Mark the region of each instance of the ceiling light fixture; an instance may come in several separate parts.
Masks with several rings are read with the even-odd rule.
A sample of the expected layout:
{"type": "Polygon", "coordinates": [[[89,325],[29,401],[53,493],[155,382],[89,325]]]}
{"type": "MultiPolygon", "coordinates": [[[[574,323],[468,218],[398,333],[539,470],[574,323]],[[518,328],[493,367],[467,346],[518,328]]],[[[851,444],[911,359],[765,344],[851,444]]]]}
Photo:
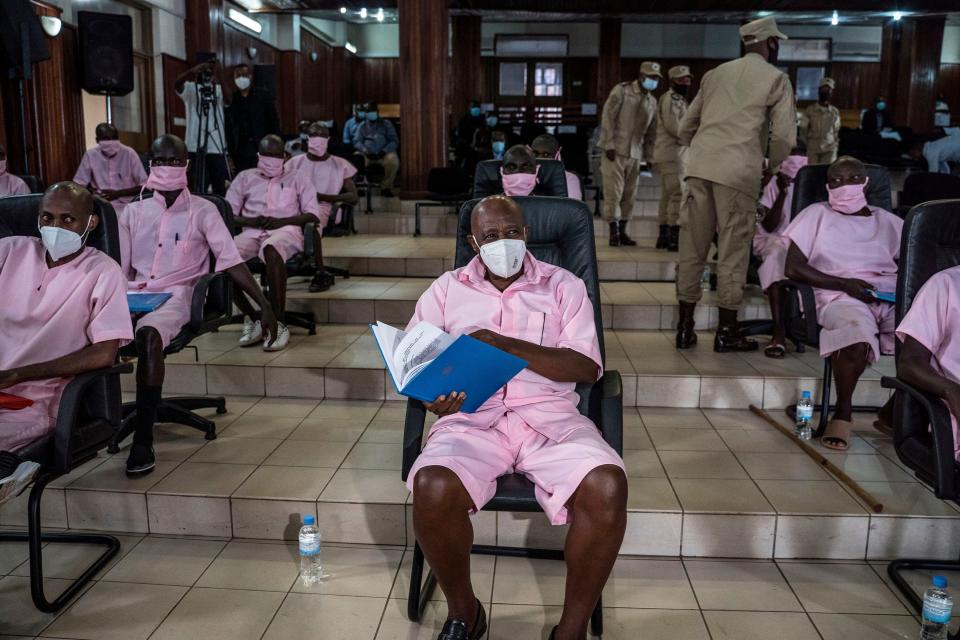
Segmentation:
{"type": "Polygon", "coordinates": [[[339,10],[340,14],[346,14],[347,12],[347,8],[342,6],[339,10]]]}
{"type": "Polygon", "coordinates": [[[348,41],[344,44],[344,48],[348,51],[353,54],[357,54],[357,49],[353,44],[348,41]]]}
{"type": "Polygon", "coordinates": [[[900,21],[903,16],[902,12],[898,10],[893,12],[893,20],[896,21],[900,21]]]}
{"type": "Polygon", "coordinates": [[[383,8],[379,8],[375,16],[378,22],[383,22],[385,18],[383,8]]]}
{"type": "Polygon", "coordinates": [[[837,26],[839,23],[839,17],[838,13],[835,9],[832,14],[831,20],[830,22],[832,26],[837,26]]]}
{"type": "Polygon", "coordinates": [[[58,36],[62,28],[62,22],[59,17],[51,16],[41,16],[40,21],[43,32],[50,37],[54,37],[58,36]]]}
{"type": "Polygon", "coordinates": [[[366,7],[362,7],[359,12],[359,15],[361,19],[365,19],[368,17],[368,13],[366,7]]]}
{"type": "Polygon", "coordinates": [[[228,18],[233,21],[258,34],[262,33],[262,24],[257,20],[238,10],[233,8],[229,8],[228,13],[228,18]]]}

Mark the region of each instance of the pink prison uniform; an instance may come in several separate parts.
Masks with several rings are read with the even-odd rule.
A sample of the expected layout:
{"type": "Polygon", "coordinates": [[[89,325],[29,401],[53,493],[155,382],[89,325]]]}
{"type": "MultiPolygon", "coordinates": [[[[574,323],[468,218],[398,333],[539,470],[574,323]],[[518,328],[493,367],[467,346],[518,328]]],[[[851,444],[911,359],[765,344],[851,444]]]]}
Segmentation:
{"type": "MultiPolygon", "coordinates": [[[[123,144],[112,158],[107,156],[97,146],[86,151],[72,180],[83,186],[87,186],[99,190],[112,190],[127,189],[140,186],[146,182],[148,176],[136,151],[123,144]]],[[[134,199],[132,195],[110,201],[118,216],[125,206],[134,199]]]]}
{"type": "Polygon", "coordinates": [[[567,197],[577,200],[583,200],[582,193],[580,186],[580,180],[576,175],[568,171],[565,171],[566,183],[568,192],[567,197]]]}
{"type": "Polygon", "coordinates": [[[165,199],[158,193],[147,199],[130,203],[119,217],[122,264],[131,291],[168,292],[174,295],[156,310],[140,318],[135,328],[153,327],[158,331],[165,348],[190,319],[190,308],[194,286],[201,277],[209,272],[209,252],[216,258],[216,271],[223,271],[243,262],[231,235],[214,204],[183,190],[168,210],[165,199]]]}
{"type": "MultiPolygon", "coordinates": [[[[931,364],[940,374],[954,382],[960,383],[960,267],[953,267],[936,274],[929,279],[917,294],[910,308],[897,329],[897,337],[904,342],[907,336],[912,337],[931,352],[931,364]]],[[[958,426],[957,416],[951,415],[954,439],[955,457],[960,462],[960,430],[958,426]]]]}
{"type": "Polygon", "coordinates": [[[30,188],[22,179],[17,176],[6,172],[0,173],[0,197],[14,196],[21,195],[26,195],[30,194],[30,188]]]}
{"type": "MultiPolygon", "coordinates": [[[[835,211],[826,203],[816,203],[801,211],[783,234],[806,256],[810,266],[826,274],[838,277],[861,279],[873,285],[880,291],[894,291],[896,287],[902,220],[890,212],[870,206],[870,217],[847,215],[835,211]]],[[[871,347],[870,362],[876,361],[881,353],[889,354],[894,350],[894,305],[887,303],[866,304],[838,291],[815,289],[818,319],[822,329],[820,336],[820,354],[825,357],[843,348],[859,343],[866,343],[871,347]]]]}
{"type": "MultiPolygon", "coordinates": [[[[15,236],[0,239],[0,295],[4,300],[0,321],[0,371],[43,362],[71,354],[95,343],[119,339],[122,345],[131,340],[133,336],[126,296],[126,283],[119,266],[110,257],[96,249],[88,247],[70,262],[51,269],[46,264],[46,252],[38,238],[15,236]]],[[[55,426],[61,393],[70,379],[55,378],[18,383],[1,391],[34,400],[33,406],[17,411],[0,410],[0,450],[15,451],[48,434],[55,426]]]]}
{"type": "MultiPolygon", "coordinates": [[[[784,199],[780,224],[771,232],[766,231],[760,222],[756,223],[756,231],[753,241],[753,253],[763,259],[758,271],[762,289],[766,291],[771,285],[785,279],[785,265],[789,242],[782,235],[790,223],[790,214],[793,196],[794,184],[790,183],[787,187],[784,199]]],[[[775,177],[764,188],[760,200],[760,204],[768,209],[772,209],[780,190],[775,177]]]]}
{"type": "MultiPolygon", "coordinates": [[[[336,195],[341,193],[345,181],[353,177],[357,172],[356,168],[346,159],[331,155],[326,160],[313,161],[305,153],[290,159],[286,165],[288,171],[297,171],[304,174],[306,178],[313,186],[317,193],[325,195],[336,195]]],[[[321,231],[326,225],[331,209],[331,204],[327,202],[320,202],[321,214],[321,231]]],[[[339,218],[334,222],[340,222],[339,218]]]]}
{"type": "MultiPolygon", "coordinates": [[[[514,471],[525,474],[536,486],[536,497],[553,525],[567,522],[566,503],[589,472],[599,466],[614,465],[624,469],[622,460],[605,442],[594,424],[578,412],[575,384],[554,382],[526,368],[472,414],[460,413],[438,419],[408,477],[408,487],[413,491],[416,472],[426,466],[442,466],[456,473],[479,511],[495,494],[497,477],[514,471]]],[[[552,348],[569,348],[585,355],[597,364],[598,378],[602,368],[592,306],[582,281],[568,271],[537,260],[527,252],[521,277],[502,293],[485,279],[485,268],[478,256],[461,269],[445,273],[421,296],[409,327],[426,320],[455,336],[485,329],[552,348]]]]}
{"type": "MultiPolygon", "coordinates": [[[[314,215],[323,223],[315,190],[303,176],[288,169],[279,177],[271,179],[264,176],[257,167],[240,172],[232,183],[226,194],[226,198],[236,216],[283,218],[296,216],[302,213],[314,215]]],[[[268,230],[246,227],[234,239],[242,259],[249,260],[257,256],[264,260],[263,250],[268,246],[273,246],[284,261],[303,250],[304,242],[303,229],[298,226],[288,225],[278,229],[268,230]]]]}

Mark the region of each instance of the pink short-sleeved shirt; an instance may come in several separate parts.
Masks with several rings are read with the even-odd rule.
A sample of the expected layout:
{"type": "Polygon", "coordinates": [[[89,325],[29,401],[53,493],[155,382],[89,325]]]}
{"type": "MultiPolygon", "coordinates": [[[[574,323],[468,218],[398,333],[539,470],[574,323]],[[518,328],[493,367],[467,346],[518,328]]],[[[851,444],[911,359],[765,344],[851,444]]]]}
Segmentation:
{"type": "MultiPolygon", "coordinates": [[[[99,147],[88,149],[84,154],[80,164],[72,180],[83,186],[91,187],[97,190],[112,190],[127,189],[140,186],[145,183],[148,177],[141,160],[136,151],[125,145],[121,145],[116,153],[110,158],[102,152],[99,147]]],[[[134,195],[115,199],[112,203],[124,205],[132,201],[134,195]]]]}
{"type": "Polygon", "coordinates": [[[0,197],[23,195],[30,195],[30,188],[22,179],[17,176],[6,172],[0,173],[0,197]]]}
{"type": "Polygon", "coordinates": [[[580,180],[576,175],[568,171],[565,171],[566,183],[568,192],[567,196],[572,199],[578,200],[582,200],[582,192],[580,186],[580,180]]]}
{"type": "MultiPolygon", "coordinates": [[[[284,171],[283,175],[272,179],[265,176],[256,168],[239,172],[225,195],[236,217],[250,217],[263,216],[275,218],[284,218],[297,216],[302,213],[312,215],[317,218],[321,225],[325,224],[325,216],[321,216],[321,211],[314,187],[299,173],[288,169],[284,171]]],[[[239,236],[265,239],[275,232],[261,229],[245,227],[239,236]]],[[[302,250],[302,229],[298,227],[286,226],[283,231],[297,236],[302,250]]]]}
{"type": "MultiPolygon", "coordinates": [[[[501,293],[485,278],[486,270],[480,258],[476,256],[466,267],[443,274],[420,298],[408,328],[421,321],[427,321],[456,336],[484,329],[551,348],[569,348],[587,356],[597,364],[598,379],[603,370],[592,305],[582,281],[566,270],[537,260],[528,252],[525,257],[522,276],[501,293]]],[[[473,413],[459,413],[439,419],[436,426],[450,425],[455,428],[490,428],[508,411],[514,411],[532,428],[550,439],[558,441],[590,421],[579,414],[577,407],[579,398],[572,383],[554,382],[526,368],[473,413]]]]}
{"type": "MultiPolygon", "coordinates": [[[[304,175],[305,179],[312,184],[316,192],[323,195],[337,195],[341,193],[345,181],[353,177],[357,172],[356,168],[347,160],[337,156],[329,155],[327,159],[315,161],[310,159],[306,154],[301,154],[290,159],[286,165],[288,171],[295,171],[304,175]]],[[[331,203],[321,201],[320,205],[325,225],[331,209],[331,203]]]]}
{"type": "MultiPolygon", "coordinates": [[[[894,214],[876,207],[869,207],[871,215],[867,217],[844,214],[834,211],[826,202],[812,204],[799,213],[783,233],[806,256],[810,266],[826,274],[838,277],[863,279],[881,291],[894,291],[896,287],[901,233],[903,221],[894,214]]],[[[843,298],[852,299],[843,292],[815,288],[818,309],[832,301],[843,298]]]]}
{"type": "MultiPolygon", "coordinates": [[[[0,322],[0,370],[44,362],[70,354],[95,343],[117,340],[124,344],[132,339],[133,333],[126,297],[126,281],[117,263],[99,250],[88,247],[70,262],[54,268],[47,267],[45,249],[38,238],[17,236],[0,239],[0,297],[4,299],[0,322]]],[[[35,405],[22,411],[0,411],[0,430],[4,422],[24,423],[27,417],[49,418],[45,427],[55,422],[60,396],[69,379],[57,378],[19,383],[3,391],[34,400],[35,405]]]]}
{"type": "Polygon", "coordinates": [[[183,290],[191,291],[196,282],[209,271],[209,252],[216,258],[216,271],[223,271],[243,262],[232,237],[215,205],[184,190],[168,210],[164,198],[158,193],[147,199],[130,203],[118,217],[121,245],[122,267],[128,279],[130,290],[179,293],[183,290]]]}
{"type": "MultiPolygon", "coordinates": [[[[768,232],[759,221],[756,225],[756,231],[753,241],[753,250],[756,255],[762,256],[771,248],[773,244],[784,243],[783,234],[789,225],[794,187],[792,183],[787,186],[782,209],[780,222],[774,230],[768,232]]],[[[780,191],[776,178],[770,180],[763,190],[760,200],[760,205],[768,209],[772,209],[780,191]]]]}

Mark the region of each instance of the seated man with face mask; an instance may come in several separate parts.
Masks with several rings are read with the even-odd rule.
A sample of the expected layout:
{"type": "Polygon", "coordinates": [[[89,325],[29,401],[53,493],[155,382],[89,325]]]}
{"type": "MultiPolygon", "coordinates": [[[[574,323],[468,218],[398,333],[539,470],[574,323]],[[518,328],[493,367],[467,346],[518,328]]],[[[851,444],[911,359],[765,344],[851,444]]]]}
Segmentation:
{"type": "Polygon", "coordinates": [[[473,535],[469,514],[477,512],[495,495],[498,477],[511,472],[524,473],[536,486],[536,497],[552,525],[571,523],[565,546],[568,574],[563,616],[550,638],[583,638],[590,617],[618,553],[625,529],[627,484],[622,460],[604,440],[595,425],[577,410],[576,383],[594,383],[603,372],[592,306],[583,282],[569,271],[537,260],[525,247],[527,231],[521,209],[507,196],[489,196],[472,210],[470,244],[479,255],[466,266],[443,275],[420,297],[409,328],[424,320],[455,336],[465,333],[528,361],[528,367],[473,413],[460,413],[465,396],[455,390],[424,406],[439,417],[407,479],[413,498],[414,533],[447,599],[448,617],[439,638],[481,638],[486,628],[486,615],[470,583],[470,551],[473,535]]]}
{"type": "Polygon", "coordinates": [[[97,146],[86,151],[72,181],[88,188],[95,194],[111,202],[114,209],[119,217],[123,209],[139,192],[147,176],[140,158],[136,151],[120,142],[118,129],[110,123],[99,123],[96,128],[97,146]]]}
{"type": "MultiPolygon", "coordinates": [[[[561,152],[561,148],[556,138],[548,134],[542,134],[533,140],[531,146],[534,156],[538,159],[556,160],[562,162],[561,152]]],[[[577,200],[582,200],[582,192],[580,186],[580,180],[577,175],[565,170],[565,175],[567,187],[567,197],[577,200]]]]}
{"type": "MultiPolygon", "coordinates": [[[[0,478],[9,476],[20,463],[14,452],[48,435],[55,427],[61,394],[71,378],[81,373],[111,366],[115,363],[119,347],[132,340],[133,334],[126,297],[126,281],[118,263],[95,248],[83,246],[88,235],[99,223],[91,194],[81,186],[71,182],[60,182],[49,188],[41,201],[38,221],[41,237],[14,236],[0,239],[0,294],[4,301],[0,319],[0,391],[30,400],[34,404],[19,410],[0,409],[0,453],[0,478]]],[[[26,477],[17,482],[21,489],[30,478],[26,477]]]]}
{"type": "Polygon", "coordinates": [[[19,195],[27,195],[31,192],[29,187],[22,179],[15,175],[11,174],[7,171],[7,160],[4,146],[0,143],[0,197],[14,196],[19,195]]]}
{"type": "Polygon", "coordinates": [[[128,476],[136,476],[151,472],[156,464],[153,449],[153,426],[156,419],[165,373],[163,351],[190,320],[192,299],[196,283],[210,271],[210,253],[215,257],[215,271],[228,273],[241,290],[258,304],[266,342],[271,344],[278,335],[278,323],[269,303],[244,262],[228,229],[216,206],[203,198],[193,196],[187,188],[188,155],[184,142],[173,134],[159,136],[152,144],[150,174],[144,187],[153,191],[152,197],[130,203],[119,218],[122,267],[127,277],[129,291],[171,293],[172,297],[155,310],[139,318],[136,323],[137,378],[135,432],[126,467],[128,476]]]}
{"type": "Polygon", "coordinates": [[[498,163],[489,161],[478,164],[474,185],[473,194],[476,199],[492,195],[525,196],[529,195],[540,196],[567,197],[566,179],[563,173],[563,165],[553,160],[538,162],[529,146],[516,144],[505,152],[502,162],[498,163]]]}
{"type": "MultiPolygon", "coordinates": [[[[304,248],[303,226],[311,221],[325,222],[315,188],[304,176],[285,167],[283,143],[279,136],[269,134],[260,140],[257,168],[240,171],[225,194],[235,216],[234,221],[243,231],[233,239],[244,262],[259,256],[265,266],[270,305],[278,318],[283,318],[286,299],[287,277],[286,261],[304,248]]],[[[253,346],[262,343],[264,351],[280,351],[289,343],[289,330],[283,323],[279,324],[276,339],[269,343],[264,340],[261,322],[253,319],[258,315],[244,294],[238,290],[235,294],[235,303],[244,313],[244,323],[239,343],[241,347],[253,346]]]]}
{"type": "MultiPolygon", "coordinates": [[[[867,181],[866,169],[859,160],[845,155],[830,165],[827,174],[828,202],[813,204],[801,211],[783,233],[789,245],[785,270],[786,277],[814,286],[817,320],[822,328],[819,339],[821,356],[832,358],[837,394],[835,413],[820,441],[825,448],[847,451],[852,426],[852,398],[857,382],[869,364],[876,362],[881,354],[892,354],[894,347],[895,312],[893,304],[874,298],[873,292],[892,292],[896,290],[902,219],[888,211],[868,205],[864,191],[867,181]]],[[[887,432],[891,423],[892,396],[873,426],[887,432]]]]}

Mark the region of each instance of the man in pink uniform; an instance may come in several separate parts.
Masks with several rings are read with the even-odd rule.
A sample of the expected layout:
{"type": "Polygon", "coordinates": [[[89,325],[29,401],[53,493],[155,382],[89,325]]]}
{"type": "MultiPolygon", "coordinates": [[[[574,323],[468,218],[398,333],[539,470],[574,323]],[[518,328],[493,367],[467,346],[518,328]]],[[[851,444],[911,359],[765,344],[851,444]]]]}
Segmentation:
{"type": "MultiPolygon", "coordinates": [[[[531,144],[531,148],[536,158],[540,159],[557,160],[562,162],[561,152],[561,148],[556,138],[548,134],[543,134],[535,138],[531,144]]],[[[579,177],[575,174],[565,170],[565,174],[567,187],[567,197],[577,200],[583,200],[579,177]]]]}
{"type": "Polygon", "coordinates": [[[164,373],[164,349],[189,321],[194,286],[201,277],[209,272],[209,253],[214,254],[216,271],[228,273],[236,283],[261,309],[261,318],[269,344],[277,335],[277,322],[270,306],[238,252],[232,237],[217,209],[212,203],[190,193],[187,188],[187,151],[182,139],[169,134],[158,137],[151,146],[151,171],[145,187],[154,191],[152,198],[130,203],[119,218],[122,265],[131,291],[172,293],[172,297],[156,310],[138,318],[135,335],[138,360],[135,434],[127,462],[127,474],[133,476],[149,473],[154,469],[153,436],[152,430],[161,396],[164,373]]]}
{"type": "MultiPolygon", "coordinates": [[[[358,200],[357,189],[352,178],[357,172],[356,168],[346,159],[331,155],[328,150],[330,134],[328,128],[320,122],[314,122],[308,126],[307,148],[306,153],[293,158],[287,162],[288,171],[296,171],[305,175],[307,180],[314,186],[321,209],[322,223],[315,227],[314,240],[314,256],[316,273],[308,288],[312,292],[322,292],[334,285],[334,277],[324,267],[321,241],[323,230],[327,223],[333,203],[355,204],[358,200]]],[[[340,214],[338,210],[338,223],[340,214]]]]}
{"type": "Polygon", "coordinates": [[[447,599],[449,616],[440,637],[480,638],[486,629],[485,614],[472,589],[469,572],[472,535],[469,513],[479,511],[495,494],[497,477],[512,472],[524,473],[536,486],[536,497],[552,524],[570,523],[565,548],[568,576],[563,616],[550,637],[558,639],[581,638],[618,553],[625,529],[627,485],[622,459],[605,442],[594,424],[578,412],[575,384],[596,382],[602,371],[592,305],[582,281],[562,268],[538,261],[525,248],[526,229],[520,208],[507,196],[489,196],[473,209],[471,245],[480,255],[463,268],[442,275],[419,300],[410,326],[425,320],[456,336],[465,333],[526,360],[529,366],[472,414],[458,413],[466,396],[454,390],[425,406],[441,417],[433,426],[425,446],[409,474],[408,485],[413,493],[413,520],[416,537],[447,599]]]}
{"type": "Polygon", "coordinates": [[[94,193],[111,202],[118,215],[129,202],[138,194],[147,178],[142,162],[136,151],[120,142],[119,133],[114,124],[102,123],[96,127],[97,146],[86,151],[76,172],[73,181],[88,188],[94,193]]]}
{"type": "Polygon", "coordinates": [[[897,337],[904,343],[897,361],[897,374],[905,381],[942,399],[950,409],[953,432],[955,459],[960,460],[960,431],[957,419],[960,414],[960,266],[956,266],[935,274],[924,285],[915,297],[910,308],[897,329],[897,337]]]}
{"type": "Polygon", "coordinates": [[[0,320],[0,390],[33,401],[33,405],[17,411],[0,409],[0,451],[14,452],[48,435],[55,427],[61,395],[70,378],[84,372],[111,366],[116,360],[118,348],[132,339],[133,333],[126,298],[126,282],[119,266],[107,255],[94,248],[82,246],[89,233],[100,221],[93,211],[93,198],[83,187],[67,181],[51,186],[43,197],[38,220],[42,238],[16,236],[0,239],[0,295],[4,300],[0,320]]]}
{"type": "MultiPolygon", "coordinates": [[[[277,135],[266,135],[260,142],[257,167],[240,172],[228,188],[226,198],[235,215],[235,223],[244,230],[234,238],[241,257],[245,261],[258,257],[264,262],[270,303],[278,318],[283,318],[286,300],[287,276],[286,261],[304,248],[303,226],[312,221],[325,222],[315,188],[304,176],[295,171],[285,170],[283,142],[277,135]]],[[[244,294],[238,291],[235,296],[236,303],[244,312],[244,325],[239,344],[244,347],[263,343],[261,322],[253,320],[255,313],[244,294]]],[[[289,330],[282,322],[278,327],[278,338],[271,343],[262,345],[265,351],[280,351],[289,343],[289,330]]]]}
{"type": "Polygon", "coordinates": [[[22,195],[26,195],[30,194],[30,187],[20,178],[12,174],[8,173],[5,148],[0,144],[0,197],[22,195]]]}
{"type": "Polygon", "coordinates": [[[785,279],[784,271],[788,246],[788,241],[784,239],[783,233],[790,223],[794,187],[793,183],[798,171],[808,163],[805,152],[795,148],[792,153],[781,165],[778,174],[764,186],[759,205],[764,209],[764,218],[757,223],[753,243],[753,253],[762,260],[758,273],[762,289],[767,295],[774,327],[773,335],[764,352],[767,357],[781,359],[786,356],[785,331],[780,313],[780,300],[779,289],[773,285],[785,279]]]}
{"type": "MultiPolygon", "coordinates": [[[[868,206],[864,192],[867,179],[865,167],[859,160],[845,155],[831,164],[827,173],[829,203],[817,203],[802,210],[783,233],[790,242],[785,271],[788,278],[814,286],[820,332],[820,355],[832,358],[837,390],[836,409],[821,441],[824,447],[843,451],[847,450],[852,427],[852,398],[857,382],[867,366],[878,359],[881,353],[891,354],[894,346],[894,306],[874,298],[873,292],[894,292],[896,287],[902,220],[893,214],[877,207],[868,206]]],[[[876,426],[890,425],[891,401],[881,411],[876,426]]]]}

